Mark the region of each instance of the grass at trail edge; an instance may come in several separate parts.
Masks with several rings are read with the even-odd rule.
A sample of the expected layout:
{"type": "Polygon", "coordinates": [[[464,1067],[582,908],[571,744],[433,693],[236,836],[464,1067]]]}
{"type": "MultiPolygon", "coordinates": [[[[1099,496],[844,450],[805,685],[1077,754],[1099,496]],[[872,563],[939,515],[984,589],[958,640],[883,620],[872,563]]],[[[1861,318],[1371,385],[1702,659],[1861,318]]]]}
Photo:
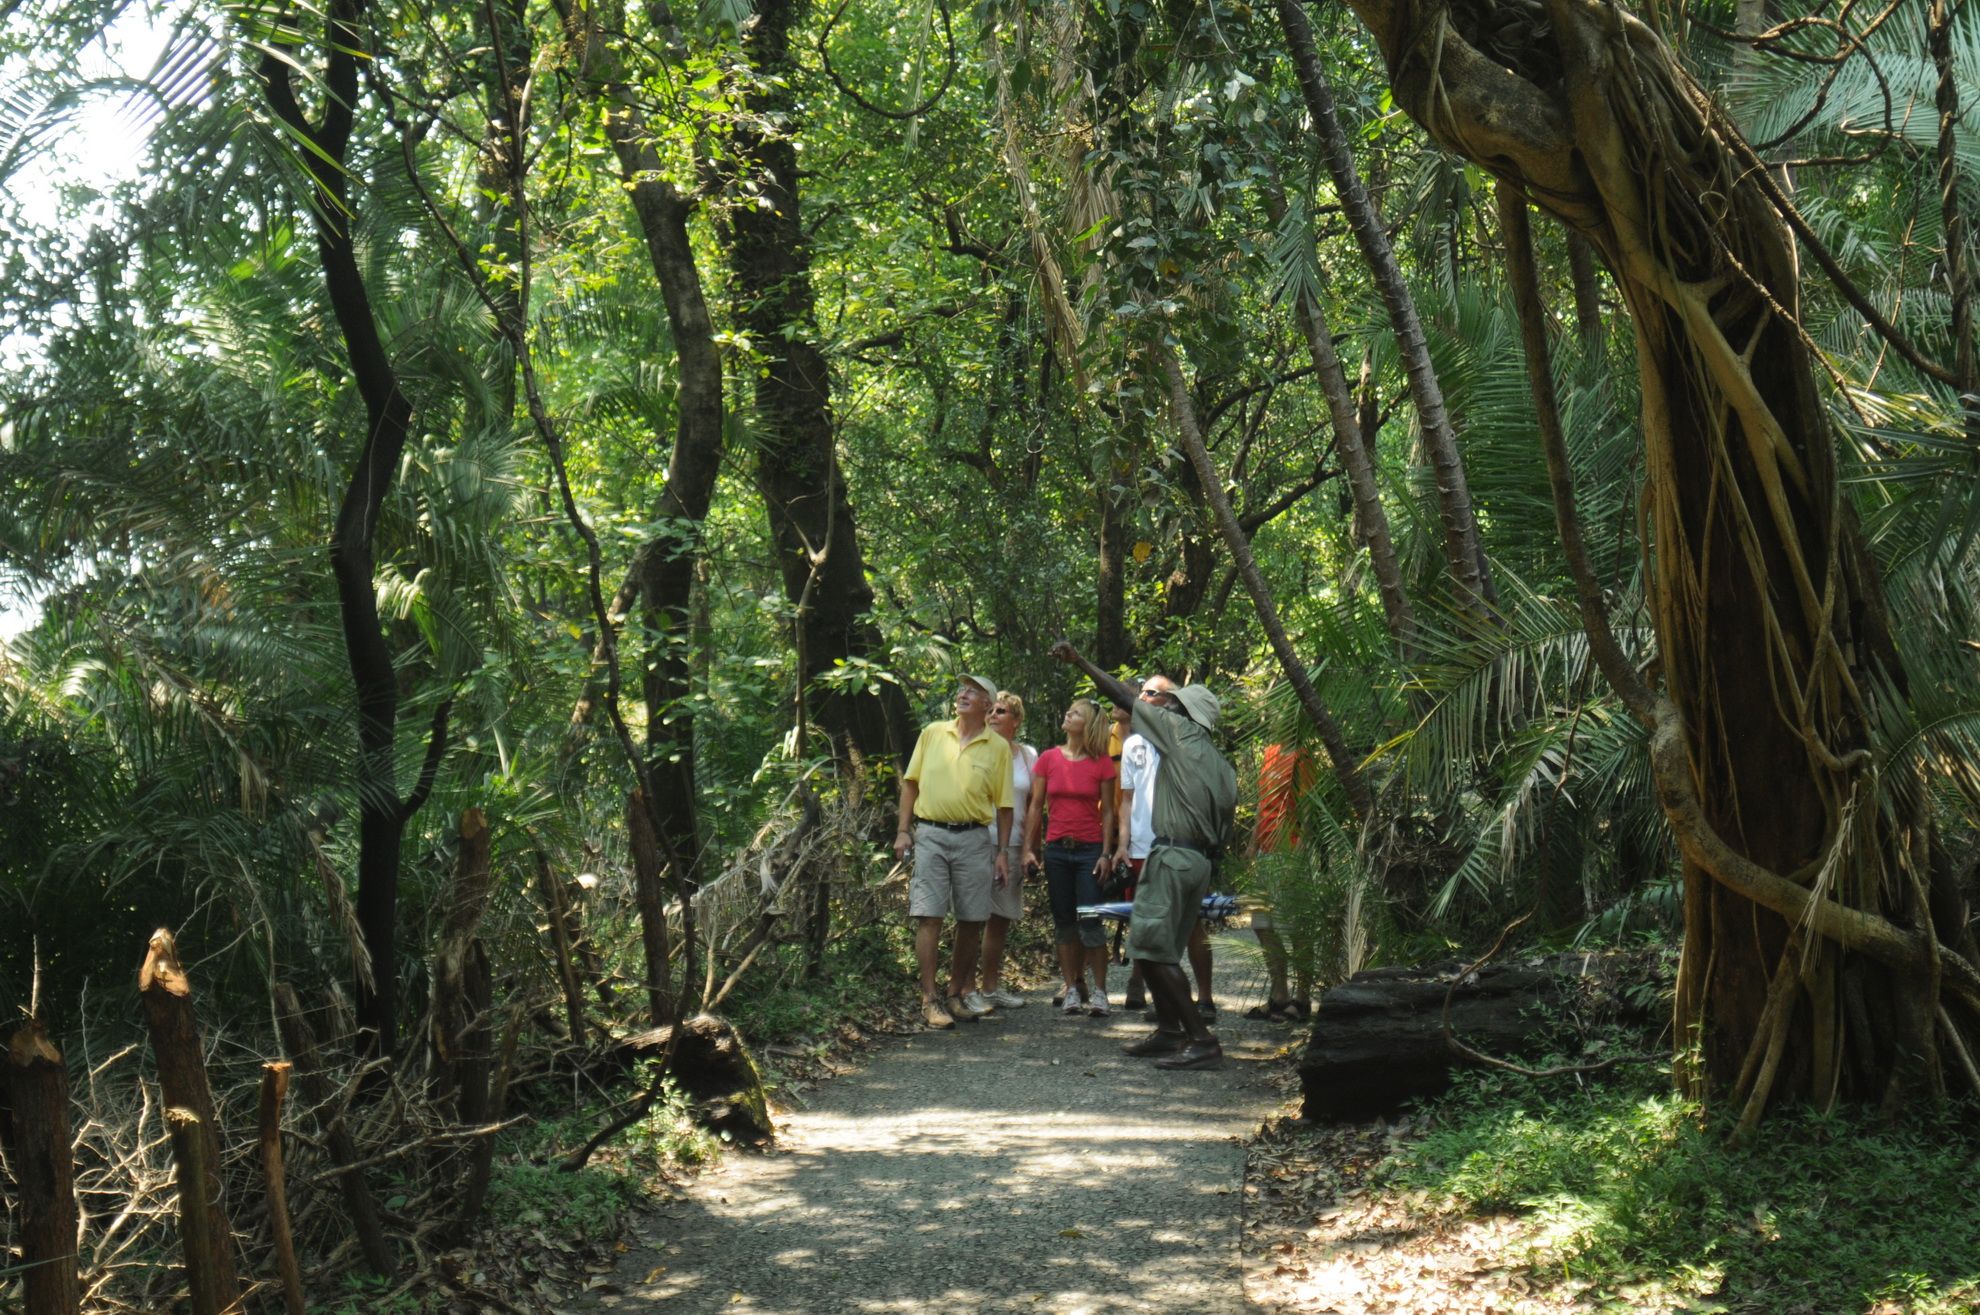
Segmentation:
{"type": "Polygon", "coordinates": [[[1533,1080],[1506,1073],[1469,1073],[1449,1095],[1424,1110],[1429,1130],[1386,1164],[1381,1177],[1391,1186],[1421,1190],[1463,1212],[1516,1212],[1541,1225],[1529,1264],[1588,1281],[1625,1300],[1637,1292],[1687,1293],[1683,1309],[1786,1312],[1909,1311],[1937,1315],[1980,1309],[1980,1132],[1971,1103],[1892,1126],[1865,1112],[1778,1114],[1747,1145],[1730,1145],[1725,1124],[1671,1093],[1667,1071],[1639,1070],[1604,1086],[1533,1080]]]}

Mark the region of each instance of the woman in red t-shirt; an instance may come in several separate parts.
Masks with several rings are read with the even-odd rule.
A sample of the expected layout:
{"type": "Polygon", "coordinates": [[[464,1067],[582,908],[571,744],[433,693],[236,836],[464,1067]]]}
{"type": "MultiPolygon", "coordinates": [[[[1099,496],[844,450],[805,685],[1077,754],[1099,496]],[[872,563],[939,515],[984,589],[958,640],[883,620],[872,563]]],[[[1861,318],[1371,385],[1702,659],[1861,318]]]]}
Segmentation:
{"type": "Polygon", "coordinates": [[[1041,753],[1035,763],[1024,832],[1026,870],[1035,869],[1042,856],[1065,990],[1062,1002],[1065,1015],[1107,1016],[1105,935],[1098,917],[1078,918],[1076,907],[1100,902],[1098,878],[1113,866],[1106,842],[1115,833],[1112,782],[1117,772],[1106,751],[1107,723],[1094,700],[1075,699],[1062,718],[1063,744],[1041,753]],[[1095,988],[1089,993],[1084,989],[1084,968],[1091,968],[1095,988]]]}

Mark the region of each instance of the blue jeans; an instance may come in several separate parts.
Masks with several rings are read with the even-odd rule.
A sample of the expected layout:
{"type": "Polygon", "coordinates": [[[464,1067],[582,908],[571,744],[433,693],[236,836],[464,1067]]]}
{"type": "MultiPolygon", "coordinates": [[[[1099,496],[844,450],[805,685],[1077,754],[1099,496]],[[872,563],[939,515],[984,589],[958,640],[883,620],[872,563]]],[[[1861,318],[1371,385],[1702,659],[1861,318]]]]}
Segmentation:
{"type": "Polygon", "coordinates": [[[1102,844],[1061,840],[1046,842],[1043,859],[1057,945],[1069,945],[1076,942],[1088,948],[1101,948],[1107,942],[1099,917],[1079,918],[1076,913],[1077,906],[1100,903],[1098,884],[1093,869],[1102,852],[1102,844]]]}

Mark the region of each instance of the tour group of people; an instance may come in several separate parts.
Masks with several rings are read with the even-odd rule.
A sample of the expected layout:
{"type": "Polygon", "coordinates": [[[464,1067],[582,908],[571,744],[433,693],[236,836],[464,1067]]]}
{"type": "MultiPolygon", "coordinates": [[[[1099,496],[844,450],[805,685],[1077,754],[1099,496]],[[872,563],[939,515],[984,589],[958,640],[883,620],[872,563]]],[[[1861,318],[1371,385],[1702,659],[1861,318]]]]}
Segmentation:
{"type": "Polygon", "coordinates": [[[1052,655],[1083,670],[1113,708],[1105,713],[1093,698],[1074,699],[1060,719],[1061,742],[1041,752],[1021,741],[1026,706],[1020,697],[978,674],[960,677],[953,717],[924,727],[901,781],[895,854],[912,860],[909,892],[924,1023],[947,1029],[1028,1003],[1002,980],[1009,929],[1023,914],[1022,880],[1042,876],[1051,909],[1061,987],[1052,1004],[1068,1016],[1109,1015],[1107,938],[1099,916],[1078,911],[1099,904],[1107,877],[1125,866],[1132,908],[1126,941],[1132,967],[1122,1006],[1134,1011],[1153,1003],[1156,1028],[1124,1050],[1169,1069],[1208,1069],[1221,1065],[1222,1049],[1208,1025],[1215,1017],[1210,946],[1198,914],[1218,860],[1230,842],[1237,794],[1235,770],[1215,744],[1221,702],[1210,688],[1155,675],[1132,683],[1113,678],[1061,639],[1052,655]],[[947,989],[937,986],[942,929],[951,916],[955,927],[947,989]],[[1197,983],[1194,996],[1181,964],[1187,958],[1197,983]]]}

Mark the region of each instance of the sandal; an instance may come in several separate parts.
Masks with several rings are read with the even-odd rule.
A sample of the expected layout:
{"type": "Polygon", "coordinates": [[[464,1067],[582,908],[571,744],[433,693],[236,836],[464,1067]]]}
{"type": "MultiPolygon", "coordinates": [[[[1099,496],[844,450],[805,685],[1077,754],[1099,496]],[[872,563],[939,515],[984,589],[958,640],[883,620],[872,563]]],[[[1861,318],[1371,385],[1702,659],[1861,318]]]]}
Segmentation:
{"type": "Polygon", "coordinates": [[[1278,1022],[1285,1021],[1291,1016],[1290,1012],[1291,1006],[1290,1002],[1269,1002],[1265,1004],[1256,1005],[1246,1010],[1243,1016],[1249,1020],[1278,1022]]]}

